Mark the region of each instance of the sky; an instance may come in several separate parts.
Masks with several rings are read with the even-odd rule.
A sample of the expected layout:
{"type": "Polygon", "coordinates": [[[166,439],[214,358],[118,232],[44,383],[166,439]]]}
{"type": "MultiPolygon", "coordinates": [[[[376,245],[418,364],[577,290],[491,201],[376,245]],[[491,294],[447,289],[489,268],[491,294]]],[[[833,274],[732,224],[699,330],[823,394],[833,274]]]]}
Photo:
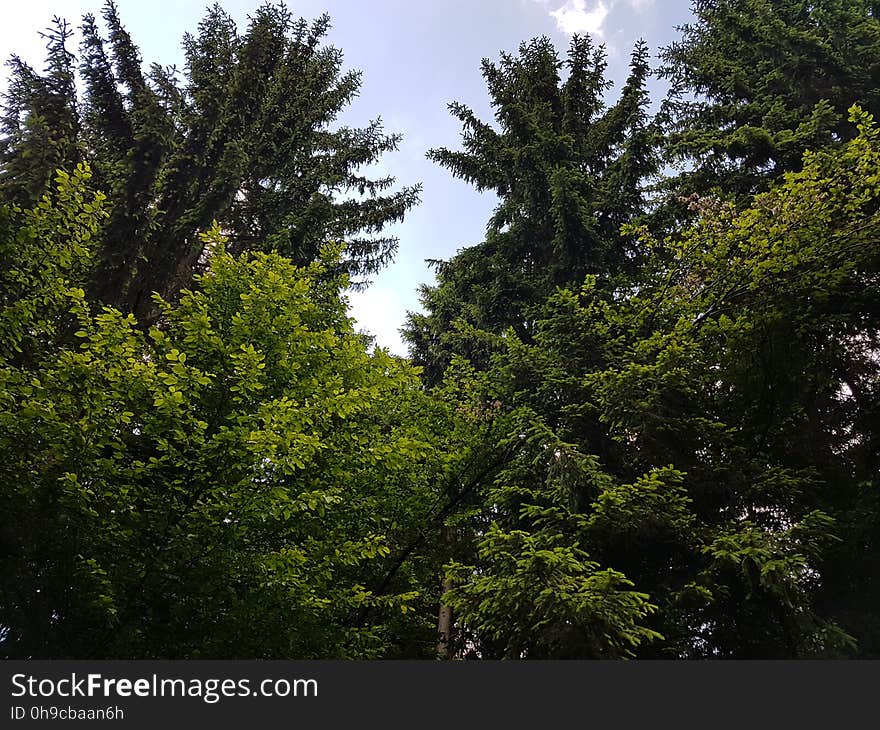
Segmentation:
{"type": "MultiPolygon", "coordinates": [[[[375,336],[377,343],[398,355],[408,354],[399,332],[408,311],[419,311],[418,286],[435,280],[426,259],[448,259],[460,249],[480,242],[496,200],[491,193],[482,194],[424,157],[430,147],[460,148],[460,125],[446,110],[453,99],[470,106],[483,121],[493,117],[480,67],[482,58],[497,59],[501,51],[515,52],[521,42],[547,35],[563,54],[573,33],[588,34],[607,46],[612,99],[623,84],[632,47],[639,38],[646,40],[653,54],[678,38],[676,27],[690,20],[690,0],[369,0],[287,0],[293,14],[311,19],[327,11],[333,25],[325,41],[343,50],[345,68],[363,72],[360,94],[339,118],[341,123],[359,127],[380,116],[387,133],[399,132],[403,137],[399,150],[385,155],[376,171],[394,175],[400,185],[423,184],[421,203],[402,222],[388,229],[401,239],[395,261],[373,279],[366,291],[349,293],[350,311],[359,328],[375,336]]],[[[181,37],[194,31],[208,4],[205,0],[116,0],[121,19],[141,51],[144,62],[182,65],[181,37]]],[[[6,4],[0,32],[0,56],[16,55],[42,69],[44,46],[39,34],[57,14],[78,26],[84,13],[99,15],[103,0],[31,0],[6,4]]],[[[262,0],[221,0],[220,4],[244,30],[249,15],[262,0]]],[[[666,87],[656,80],[650,85],[654,102],[658,104],[666,87]]],[[[0,68],[0,85],[5,89],[6,67],[0,68]]]]}

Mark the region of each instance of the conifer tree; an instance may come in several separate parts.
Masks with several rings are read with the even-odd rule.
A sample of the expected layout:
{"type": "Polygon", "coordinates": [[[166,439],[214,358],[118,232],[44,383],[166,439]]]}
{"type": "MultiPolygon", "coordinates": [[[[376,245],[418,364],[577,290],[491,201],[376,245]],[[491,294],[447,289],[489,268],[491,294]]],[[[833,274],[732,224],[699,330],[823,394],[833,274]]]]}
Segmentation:
{"type": "Polygon", "coordinates": [[[482,508],[472,517],[475,551],[449,567],[456,586],[446,598],[484,656],[554,658],[615,656],[777,658],[877,656],[877,556],[876,387],[878,371],[876,329],[864,329],[876,292],[880,134],[868,115],[855,108],[851,118],[860,135],[839,149],[806,156],[803,169],[743,206],[707,201],[694,224],[655,246],[637,290],[624,293],[605,290],[590,276],[581,287],[557,291],[536,313],[536,333],[530,342],[507,335],[489,371],[474,379],[474,398],[496,399],[522,420],[508,431],[514,449],[505,466],[485,481],[482,508]]]}
{"type": "MultiPolygon", "coordinates": [[[[664,50],[664,74],[674,83],[674,94],[665,111],[671,127],[666,151],[689,170],[665,185],[679,197],[683,193],[697,215],[718,196],[738,198],[744,204],[751,193],[765,189],[787,172],[800,170],[805,151],[839,146],[859,133],[848,109],[855,103],[871,114],[880,114],[880,5],[866,0],[818,0],[813,2],[754,0],[700,0],[694,3],[695,22],[682,28],[682,39],[664,50]]],[[[819,599],[823,609],[857,638],[860,656],[876,656],[880,646],[880,626],[876,620],[878,547],[876,500],[871,496],[876,470],[877,423],[872,400],[878,319],[872,263],[868,263],[847,289],[818,292],[808,308],[816,317],[828,317],[833,324],[814,328],[783,320],[768,328],[752,371],[765,373],[763,381],[750,383],[752,406],[743,419],[778,418],[787,399],[791,419],[777,448],[789,459],[811,465],[826,483],[836,485],[820,499],[823,508],[841,519],[845,540],[826,555],[819,599]],[[809,332],[807,342],[792,336],[792,331],[809,332]]],[[[765,423],[755,441],[765,447],[774,428],[765,423]]],[[[829,200],[847,193],[842,190],[828,191],[829,200]]]]}
{"type": "Polygon", "coordinates": [[[80,159],[78,140],[80,126],[75,89],[76,68],[74,56],[68,48],[72,31],[66,22],[56,16],[52,27],[42,34],[47,42],[46,76],[42,76],[15,54],[8,60],[9,80],[0,117],[0,196],[4,202],[20,205],[29,205],[39,200],[59,169],[72,170],[80,159]]]}
{"type": "Polygon", "coordinates": [[[664,115],[670,123],[669,156],[693,169],[677,181],[678,192],[704,194],[709,187],[717,186],[726,194],[748,194],[762,189],[785,172],[800,169],[803,153],[853,138],[857,130],[848,122],[848,109],[854,102],[870,113],[880,113],[880,17],[878,3],[859,0],[698,0],[693,3],[695,21],[681,27],[681,39],[662,50],[663,75],[674,84],[664,115]]]}
{"type": "Polygon", "coordinates": [[[255,11],[244,34],[217,4],[210,9],[195,34],[184,36],[185,68],[182,72],[154,64],[145,72],[138,48],[123,25],[114,2],[108,0],[102,13],[108,37],[104,38],[93,15],[83,19],[79,67],[85,89],[81,100],[76,97],[71,55],[64,44],[70,34],[62,23],[49,40],[49,66],[42,76],[16,58],[5,105],[0,190],[5,201],[34,202],[57,167],[68,167],[84,156],[92,165],[96,186],[107,192],[110,218],[101,235],[100,265],[91,289],[99,299],[134,313],[146,324],[158,314],[152,300],[153,291],[172,299],[199,269],[205,248],[197,234],[217,220],[229,237],[231,251],[274,250],[303,265],[314,260],[320,247],[330,239],[346,241],[348,251],[340,267],[353,276],[374,274],[392,258],[398,241],[380,232],[387,223],[399,219],[418,201],[418,186],[393,190],[393,177],[369,178],[361,170],[397,146],[400,137],[383,133],[379,119],[362,128],[336,126],[338,115],[359,91],[360,73],[342,70],[342,51],[321,43],[330,26],[326,15],[312,23],[295,19],[283,4],[264,4],[255,11]]]}
{"type": "Polygon", "coordinates": [[[495,111],[497,128],[479,119],[464,104],[450,103],[450,111],[463,123],[463,150],[433,149],[428,156],[480,190],[492,190],[500,199],[482,243],[464,250],[447,262],[436,262],[438,284],[420,289],[427,314],[410,314],[406,333],[416,362],[424,367],[428,381],[435,381],[454,354],[461,354],[484,367],[493,348],[492,339],[509,327],[526,339],[534,329],[527,311],[559,286],[581,281],[588,272],[608,281],[616,274],[634,270],[639,253],[633,240],[620,235],[620,226],[642,210],[644,180],[656,170],[645,83],[649,74],[647,45],[639,43],[633,52],[630,75],[617,102],[609,108],[603,102],[607,88],[605,48],[594,46],[589,36],[574,36],[563,62],[547,37],[522,44],[517,55],[502,53],[498,64],[484,60],[482,70],[495,111]]]}

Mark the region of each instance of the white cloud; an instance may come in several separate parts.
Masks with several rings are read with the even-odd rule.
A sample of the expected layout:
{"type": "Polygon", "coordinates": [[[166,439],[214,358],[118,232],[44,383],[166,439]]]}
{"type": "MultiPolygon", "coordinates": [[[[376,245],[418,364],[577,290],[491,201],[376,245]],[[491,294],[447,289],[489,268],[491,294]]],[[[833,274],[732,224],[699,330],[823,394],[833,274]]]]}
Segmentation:
{"type": "Polygon", "coordinates": [[[559,30],[567,34],[584,33],[601,36],[603,31],[603,25],[610,9],[606,3],[600,0],[594,7],[587,9],[586,0],[569,0],[563,6],[549,13],[555,19],[559,30]]]}
{"type": "MultiPolygon", "coordinates": [[[[654,4],[654,0],[589,0],[567,0],[564,4],[548,12],[554,19],[559,30],[565,34],[586,33],[603,37],[605,32],[604,25],[611,11],[622,2],[635,12],[642,13],[654,4]]],[[[550,7],[556,3],[551,0],[534,0],[542,5],[550,7]]]]}

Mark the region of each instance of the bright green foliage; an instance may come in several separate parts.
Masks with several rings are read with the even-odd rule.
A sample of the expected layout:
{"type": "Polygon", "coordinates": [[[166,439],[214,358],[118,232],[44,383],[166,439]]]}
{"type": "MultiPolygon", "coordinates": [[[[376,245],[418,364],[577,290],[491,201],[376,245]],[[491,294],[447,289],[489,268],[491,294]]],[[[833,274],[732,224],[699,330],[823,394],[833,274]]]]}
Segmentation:
{"type": "Polygon", "coordinates": [[[655,171],[656,124],[646,117],[647,50],[639,44],[620,101],[605,109],[605,52],[576,37],[562,62],[546,38],[482,67],[497,116],[494,128],[457,103],[450,108],[464,125],[464,150],[432,150],[434,160],[500,200],[483,242],[438,265],[439,284],[422,290],[427,313],[410,317],[408,333],[418,367],[370,347],[345,314],[349,271],[373,271],[394,246],[391,239],[360,240],[409,208],[416,191],[386,194],[391,181],[368,181],[355,171],[395,144],[378,129],[328,131],[333,118],[357,90],[357,75],[340,75],[339,52],[319,46],[327,23],[294,22],[280,5],[259,8],[243,37],[216,6],[187,44],[186,82],[155,66],[147,77],[112,4],[106,6],[107,41],[87,17],[81,70],[87,91],[77,112],[64,24],[51,37],[45,78],[14,60],[0,155],[0,512],[0,653],[12,657],[394,658],[434,656],[453,656],[493,658],[811,658],[880,656],[880,253],[880,133],[869,111],[877,105],[877,5],[853,0],[771,3],[760,0],[697,1],[697,20],[666,54],[667,72],[698,99],[666,106],[676,126],[666,149],[696,168],[665,186],[687,196],[688,214],[644,199],[642,187],[655,171]]]}
{"type": "Polygon", "coordinates": [[[44,195],[34,208],[25,210],[13,205],[0,208],[0,357],[12,360],[29,360],[45,348],[52,346],[70,323],[69,306],[64,283],[83,280],[88,271],[92,257],[93,239],[105,214],[103,194],[90,192],[86,185],[92,175],[86,167],[78,165],[71,175],[59,170],[55,181],[58,186],[52,195],[44,195]]]}
{"type": "Polygon", "coordinates": [[[2,123],[4,139],[0,161],[0,194],[3,200],[32,205],[57,168],[69,169],[84,157],[93,167],[96,186],[108,195],[110,216],[101,233],[100,262],[90,290],[99,299],[134,314],[146,325],[158,315],[151,293],[156,292],[171,301],[200,268],[205,247],[197,234],[217,219],[229,239],[229,251],[275,250],[303,265],[315,260],[327,240],[346,240],[347,246],[340,268],[354,275],[373,274],[391,259],[398,241],[379,233],[388,222],[399,220],[418,200],[417,186],[393,192],[394,178],[369,179],[360,170],[397,146],[400,137],[384,135],[379,120],[363,128],[340,127],[330,131],[339,113],[357,95],[361,79],[357,72],[342,72],[342,52],[320,44],[330,25],[326,15],[311,23],[294,19],[283,5],[267,4],[255,9],[246,32],[240,35],[229,15],[215,5],[207,13],[196,34],[184,37],[186,65],[182,79],[176,70],[155,64],[143,72],[139,51],[122,24],[116,6],[108,0],[103,13],[109,37],[103,39],[94,16],[85,15],[79,69],[85,92],[77,101],[72,56],[65,48],[66,26],[49,39],[49,65],[43,77],[15,58],[2,123]]]}
{"type": "Polygon", "coordinates": [[[216,231],[204,238],[212,256],[197,291],[185,291],[178,306],[158,300],[164,325],[142,333],[133,317],[109,308],[93,311],[75,280],[81,261],[67,254],[98,224],[98,211],[82,189],[85,171],[70,179],[61,175],[55,199],[24,215],[18,240],[30,241],[50,228],[56,266],[45,271],[46,279],[8,306],[33,313],[27,330],[48,334],[56,312],[31,305],[66,298],[75,318],[74,336],[33,354],[26,363],[6,354],[23,343],[20,332],[5,327],[0,363],[0,475],[3,513],[2,618],[4,653],[10,656],[89,657],[364,657],[425,652],[432,644],[436,568],[408,565],[385,579],[389,566],[438,498],[435,492],[454,459],[436,455],[443,437],[418,415],[435,416],[438,429],[450,424],[427,400],[411,367],[379,350],[370,354],[346,317],[340,279],[328,275],[328,263],[299,268],[277,254],[229,255],[216,231]]]}
{"type": "Polygon", "coordinates": [[[492,190],[500,198],[483,243],[464,250],[447,262],[437,264],[438,286],[420,289],[427,314],[410,314],[407,334],[416,364],[424,366],[429,383],[437,381],[454,354],[463,355],[483,367],[496,346],[492,338],[511,326],[520,337],[529,338],[534,329],[527,307],[543,300],[558,286],[581,281],[588,272],[606,277],[633,268],[636,256],[632,238],[620,236],[620,226],[642,210],[642,181],[655,170],[645,84],[649,72],[647,47],[640,43],[633,52],[630,76],[617,103],[605,109],[603,94],[608,87],[604,48],[594,48],[589,37],[574,37],[563,62],[548,38],[541,38],[522,45],[517,56],[502,54],[500,64],[483,61],[483,69],[499,129],[477,119],[469,108],[455,102],[449,110],[463,123],[464,151],[432,150],[428,156],[480,190],[492,190]],[[563,68],[569,75],[564,82],[559,78],[563,68]]]}
{"type": "Polygon", "coordinates": [[[699,0],[693,3],[695,21],[683,27],[681,39],[663,51],[664,75],[672,81],[674,89],[669,109],[673,124],[668,146],[672,158],[694,164],[694,169],[677,181],[687,194],[706,192],[709,186],[720,185],[725,194],[748,194],[766,188],[766,181],[800,168],[803,153],[854,137],[856,130],[848,121],[847,109],[856,102],[871,113],[880,113],[880,22],[877,3],[859,0],[699,0]]]}

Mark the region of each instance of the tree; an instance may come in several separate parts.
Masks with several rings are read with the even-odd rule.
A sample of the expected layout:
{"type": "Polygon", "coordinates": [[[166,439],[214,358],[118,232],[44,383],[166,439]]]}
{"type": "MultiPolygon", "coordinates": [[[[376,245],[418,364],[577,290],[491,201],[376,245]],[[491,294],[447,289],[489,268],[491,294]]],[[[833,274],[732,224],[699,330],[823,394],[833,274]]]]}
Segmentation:
{"type": "Polygon", "coordinates": [[[573,39],[564,63],[547,37],[522,44],[516,57],[503,53],[497,65],[485,59],[482,66],[499,129],[477,119],[471,110],[457,102],[450,105],[451,112],[463,123],[464,151],[432,150],[428,156],[480,190],[493,190],[501,200],[490,221],[485,241],[462,251],[448,262],[437,262],[438,285],[420,288],[426,314],[410,313],[406,333],[416,363],[424,367],[428,382],[436,382],[455,353],[485,368],[496,337],[508,327],[527,339],[534,329],[527,309],[543,300],[557,287],[581,280],[589,272],[609,281],[615,274],[633,270],[639,254],[632,239],[619,236],[620,227],[643,209],[642,183],[655,169],[651,124],[647,118],[648,50],[640,42],[633,51],[630,76],[617,103],[606,110],[602,96],[610,85],[605,78],[605,51],[594,47],[588,36],[573,39]],[[569,74],[564,83],[559,79],[563,66],[569,74]]]}
{"type": "Polygon", "coordinates": [[[5,275],[0,323],[0,464],[3,512],[0,642],[5,656],[62,658],[231,657],[290,658],[425,655],[433,649],[437,567],[424,557],[388,571],[438,498],[438,486],[456,459],[442,456],[443,437],[421,413],[445,430],[451,423],[426,397],[412,367],[380,350],[370,352],[346,315],[345,276],[332,274],[338,252],[324,251],[324,260],[301,268],[276,253],[229,254],[217,228],[205,236],[211,254],[206,271],[175,305],[156,297],[164,325],[144,332],[133,315],[88,303],[83,289],[89,252],[101,223],[101,198],[87,192],[88,171],[81,166],[72,177],[60,172],[57,190],[29,211],[3,209],[2,251],[14,260],[5,275]]]}
{"type": "Polygon", "coordinates": [[[860,134],[840,149],[807,155],[802,169],[741,207],[705,198],[693,225],[661,244],[634,230],[658,255],[648,262],[639,289],[621,298],[588,278],[581,289],[560,291],[545,303],[529,343],[509,332],[485,379],[484,395],[531,414],[532,429],[520,428],[518,457],[489,484],[476,563],[449,568],[461,581],[456,600],[461,617],[491,638],[487,651],[542,656],[568,649],[586,657],[624,648],[638,656],[770,658],[783,657],[876,656],[876,576],[877,524],[874,387],[877,379],[875,304],[880,150],[878,132],[869,115],[855,108],[850,118],[860,134]],[[605,647],[593,639],[597,626],[613,626],[628,641],[605,647]],[[601,591],[595,575],[615,578],[601,591]]]}
{"type": "Polygon", "coordinates": [[[27,206],[39,201],[59,169],[71,171],[82,158],[77,143],[80,124],[76,101],[75,81],[76,77],[75,59],[66,46],[72,33],[67,23],[56,17],[53,28],[42,34],[47,41],[47,59],[46,76],[42,77],[14,54],[6,64],[11,68],[0,121],[0,194],[4,203],[27,206]]]}
{"type": "Polygon", "coordinates": [[[43,77],[14,57],[2,125],[4,144],[0,161],[0,194],[3,200],[31,204],[58,167],[68,169],[84,158],[92,164],[96,185],[107,194],[110,217],[102,229],[101,261],[89,291],[102,301],[132,313],[146,326],[159,316],[151,295],[157,291],[170,300],[191,283],[205,256],[204,244],[198,235],[216,219],[228,238],[229,251],[275,250],[301,264],[309,264],[328,240],[347,241],[340,269],[354,276],[374,274],[392,258],[398,240],[380,234],[387,222],[398,220],[418,201],[419,186],[393,191],[394,177],[371,179],[360,171],[399,144],[398,135],[384,135],[379,119],[364,128],[333,127],[339,113],[359,91],[360,73],[342,71],[341,51],[320,44],[330,25],[326,15],[311,23],[294,19],[283,5],[264,4],[256,10],[245,33],[240,35],[231,19],[217,4],[209,10],[196,35],[184,36],[185,74],[154,64],[144,73],[138,49],[121,22],[116,6],[108,0],[102,13],[109,35],[105,41],[93,15],[83,17],[80,73],[84,88],[83,99],[76,99],[72,56],[64,45],[70,35],[62,22],[49,37],[49,64],[43,77]]]}
{"type": "Polygon", "coordinates": [[[577,491],[610,486],[595,459],[578,453],[571,445],[562,443],[533,413],[534,424],[524,420],[519,434],[515,430],[507,436],[511,460],[494,474],[485,493],[486,505],[476,521],[482,524],[475,530],[473,564],[451,563],[448,568],[452,588],[446,599],[458,615],[459,631],[468,636],[482,658],[547,659],[631,657],[636,646],[662,637],[646,625],[646,618],[657,609],[647,594],[633,589],[632,581],[615,569],[601,567],[584,548],[585,516],[572,506],[577,491]]]}
{"type": "Polygon", "coordinates": [[[665,115],[670,123],[669,158],[690,168],[676,182],[677,192],[704,194],[715,185],[726,195],[746,195],[766,189],[770,181],[780,179],[784,172],[799,170],[805,150],[815,150],[854,138],[857,130],[848,122],[848,108],[856,102],[870,113],[880,113],[880,23],[877,4],[863,0],[698,0],[692,4],[696,21],[681,27],[681,39],[664,49],[662,74],[674,84],[665,115]]]}

